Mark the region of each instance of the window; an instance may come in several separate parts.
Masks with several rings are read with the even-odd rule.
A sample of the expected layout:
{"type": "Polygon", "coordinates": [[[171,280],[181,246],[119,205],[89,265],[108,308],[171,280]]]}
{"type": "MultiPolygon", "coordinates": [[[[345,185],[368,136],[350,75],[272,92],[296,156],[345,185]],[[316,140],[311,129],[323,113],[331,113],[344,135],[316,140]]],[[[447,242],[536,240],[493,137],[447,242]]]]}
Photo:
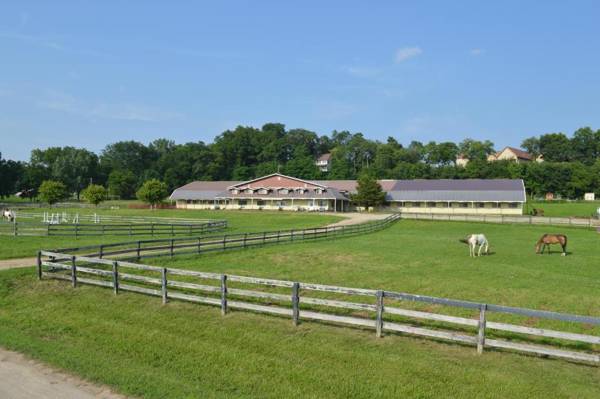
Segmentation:
{"type": "Polygon", "coordinates": [[[434,202],[427,202],[427,205],[425,206],[430,207],[435,207],[436,205],[436,203],[434,202]]]}
{"type": "Polygon", "coordinates": [[[461,208],[467,208],[469,207],[469,203],[465,202],[461,202],[460,205],[461,208]]]}
{"type": "Polygon", "coordinates": [[[518,208],[519,204],[520,203],[512,202],[510,203],[509,204],[509,208],[518,208]]]}
{"type": "Polygon", "coordinates": [[[266,201],[264,200],[258,200],[257,203],[258,206],[264,206],[266,205],[266,201]]]}
{"type": "Polygon", "coordinates": [[[265,188],[260,189],[258,190],[258,194],[264,195],[268,194],[268,192],[269,190],[265,188]]]}
{"type": "Polygon", "coordinates": [[[481,202],[477,202],[476,204],[475,202],[475,207],[478,208],[483,208],[485,207],[485,203],[481,202]]]}
{"type": "Polygon", "coordinates": [[[245,191],[246,194],[253,194],[253,189],[249,188],[248,187],[245,191]]]}
{"type": "Polygon", "coordinates": [[[238,189],[235,189],[231,190],[232,194],[236,194],[235,195],[239,194],[239,190],[238,189]]]}
{"type": "Polygon", "coordinates": [[[299,194],[303,194],[305,191],[305,189],[303,188],[300,188],[296,189],[296,192],[299,194]]]}
{"type": "Polygon", "coordinates": [[[243,206],[247,205],[247,200],[245,199],[241,199],[239,200],[238,201],[238,205],[243,206]]]}
{"type": "Polygon", "coordinates": [[[320,195],[322,194],[324,190],[320,188],[316,188],[315,191],[316,194],[320,195]]]}
{"type": "Polygon", "coordinates": [[[290,191],[286,188],[282,188],[280,189],[279,190],[279,194],[287,195],[289,192],[290,191]]]}
{"type": "Polygon", "coordinates": [[[287,201],[278,201],[277,204],[278,207],[285,207],[287,205],[286,202],[287,201]]]}

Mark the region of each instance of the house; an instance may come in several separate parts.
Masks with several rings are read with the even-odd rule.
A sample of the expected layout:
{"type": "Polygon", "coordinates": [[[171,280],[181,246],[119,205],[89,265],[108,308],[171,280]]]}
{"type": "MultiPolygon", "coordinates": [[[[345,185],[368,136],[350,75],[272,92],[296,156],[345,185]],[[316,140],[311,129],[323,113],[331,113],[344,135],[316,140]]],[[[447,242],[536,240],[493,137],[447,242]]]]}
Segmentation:
{"type": "Polygon", "coordinates": [[[327,154],[323,154],[315,161],[315,165],[319,168],[321,172],[329,172],[331,169],[331,154],[329,153],[325,153],[327,154]]]}
{"type": "Polygon", "coordinates": [[[525,162],[530,162],[534,161],[539,162],[543,162],[543,156],[540,155],[536,157],[529,153],[523,150],[517,148],[511,147],[505,147],[504,149],[488,156],[487,161],[492,162],[502,160],[514,161],[518,163],[525,162]]]}
{"type": "Polygon", "coordinates": [[[461,167],[465,167],[469,161],[469,159],[466,155],[462,154],[459,154],[456,159],[455,164],[457,166],[461,167]]]}
{"type": "MultiPolygon", "coordinates": [[[[196,181],[176,189],[169,198],[175,201],[178,209],[234,209],[343,212],[355,209],[351,202],[351,195],[357,192],[357,182],[353,180],[335,180],[309,181],[277,173],[244,182],[234,181],[196,181]]],[[[392,211],[415,213],[490,214],[521,214],[525,200],[525,191],[523,181],[519,179],[473,179],[457,180],[441,179],[439,180],[380,180],[379,182],[386,194],[386,207],[392,211]]]]}

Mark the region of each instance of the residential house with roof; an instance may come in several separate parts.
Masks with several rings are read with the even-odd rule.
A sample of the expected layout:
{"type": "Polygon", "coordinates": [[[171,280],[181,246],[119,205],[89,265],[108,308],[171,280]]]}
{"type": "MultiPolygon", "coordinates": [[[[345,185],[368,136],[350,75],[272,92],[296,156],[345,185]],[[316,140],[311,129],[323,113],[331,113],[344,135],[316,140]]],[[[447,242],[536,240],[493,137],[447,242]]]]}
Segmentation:
{"type": "MultiPolygon", "coordinates": [[[[175,201],[178,209],[234,209],[344,212],[356,209],[351,202],[351,195],[357,192],[357,182],[353,180],[336,180],[310,181],[277,173],[247,181],[196,181],[176,189],[169,198],[175,201]]],[[[469,214],[506,214],[521,215],[526,198],[523,181],[519,179],[506,179],[420,180],[378,180],[386,194],[386,206],[389,210],[410,213],[469,214]]]]}
{"type": "Polygon", "coordinates": [[[327,154],[322,154],[315,162],[315,164],[319,169],[322,172],[329,172],[331,169],[331,153],[325,153],[327,154]]]}
{"type": "Polygon", "coordinates": [[[517,148],[511,147],[506,147],[497,153],[491,154],[487,158],[489,162],[504,160],[513,161],[518,163],[535,161],[538,162],[543,162],[543,157],[544,156],[540,155],[536,157],[533,155],[523,150],[517,148]]]}

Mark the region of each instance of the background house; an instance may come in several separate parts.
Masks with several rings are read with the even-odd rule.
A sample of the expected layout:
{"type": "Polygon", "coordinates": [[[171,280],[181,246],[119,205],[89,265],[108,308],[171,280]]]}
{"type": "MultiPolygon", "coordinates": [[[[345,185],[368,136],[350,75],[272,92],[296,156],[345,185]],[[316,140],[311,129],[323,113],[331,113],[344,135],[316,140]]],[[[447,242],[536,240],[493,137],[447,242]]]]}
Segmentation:
{"type": "Polygon", "coordinates": [[[329,153],[325,153],[327,154],[323,154],[315,161],[315,165],[319,168],[321,172],[329,172],[331,169],[331,154],[329,153]]]}
{"type": "Polygon", "coordinates": [[[514,161],[518,163],[523,162],[530,162],[534,161],[539,162],[543,162],[543,157],[540,155],[536,157],[533,155],[523,150],[517,148],[511,147],[505,147],[504,149],[488,156],[488,161],[491,162],[502,160],[514,161]]]}

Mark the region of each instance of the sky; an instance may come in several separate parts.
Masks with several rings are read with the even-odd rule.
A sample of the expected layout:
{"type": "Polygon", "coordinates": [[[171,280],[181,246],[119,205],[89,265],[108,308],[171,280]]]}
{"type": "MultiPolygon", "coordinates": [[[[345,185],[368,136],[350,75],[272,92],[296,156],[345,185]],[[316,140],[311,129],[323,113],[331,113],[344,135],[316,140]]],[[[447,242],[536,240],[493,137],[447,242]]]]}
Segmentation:
{"type": "Polygon", "coordinates": [[[582,125],[600,129],[600,7],[599,1],[315,1],[74,1],[0,1],[0,151],[5,159],[28,160],[31,149],[70,145],[100,152],[107,144],[121,140],[135,140],[147,143],[162,136],[180,143],[195,141],[210,142],[219,134],[240,124],[259,127],[268,122],[284,123],[287,128],[304,128],[328,135],[335,129],[363,133],[366,137],[385,141],[389,135],[406,144],[413,140],[460,141],[466,137],[493,141],[497,148],[519,145],[525,137],[559,131],[570,134],[582,125]]]}

